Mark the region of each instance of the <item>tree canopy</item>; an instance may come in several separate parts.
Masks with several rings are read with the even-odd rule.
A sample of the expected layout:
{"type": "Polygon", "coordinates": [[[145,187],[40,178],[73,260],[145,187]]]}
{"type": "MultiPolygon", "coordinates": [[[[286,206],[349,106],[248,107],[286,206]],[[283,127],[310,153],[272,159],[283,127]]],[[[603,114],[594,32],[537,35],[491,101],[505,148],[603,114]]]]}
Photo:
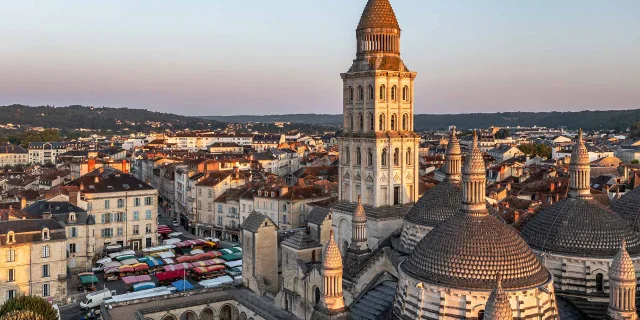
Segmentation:
{"type": "Polygon", "coordinates": [[[58,313],[49,302],[39,297],[33,296],[19,296],[12,299],[8,299],[4,304],[0,306],[0,320],[58,320],[58,313]]]}

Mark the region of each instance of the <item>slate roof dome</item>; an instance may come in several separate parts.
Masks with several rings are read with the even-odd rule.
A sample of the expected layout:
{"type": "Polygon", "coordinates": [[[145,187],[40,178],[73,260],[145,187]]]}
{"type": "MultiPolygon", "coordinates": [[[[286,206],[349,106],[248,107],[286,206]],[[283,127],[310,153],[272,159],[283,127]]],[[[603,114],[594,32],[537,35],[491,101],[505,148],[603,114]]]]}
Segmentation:
{"type": "Polygon", "coordinates": [[[369,0],[364,9],[357,28],[359,29],[370,28],[400,28],[396,17],[392,7],[388,0],[369,0]]]}
{"type": "Polygon", "coordinates": [[[631,226],[634,231],[639,232],[640,230],[640,188],[636,188],[632,190],[627,192],[616,200],[611,203],[611,209],[615,212],[624,220],[631,226]]]}
{"type": "Polygon", "coordinates": [[[468,289],[492,290],[495,286],[497,271],[502,275],[502,286],[506,289],[516,289],[537,286],[550,281],[550,275],[537,258],[530,248],[520,237],[514,229],[490,215],[471,215],[460,212],[436,227],[423,238],[416,247],[411,255],[401,266],[404,272],[417,279],[431,283],[468,289]]]}
{"type": "Polygon", "coordinates": [[[459,210],[461,206],[461,195],[462,191],[459,184],[445,181],[432,188],[422,195],[405,216],[405,220],[419,225],[430,226],[434,227],[455,215],[459,210]]]}
{"type": "Polygon", "coordinates": [[[599,204],[594,199],[574,198],[565,198],[541,211],[526,225],[521,235],[530,246],[534,249],[546,252],[584,257],[610,258],[616,255],[620,247],[620,243],[622,239],[626,240],[628,252],[632,255],[640,254],[640,238],[622,218],[599,204]]]}

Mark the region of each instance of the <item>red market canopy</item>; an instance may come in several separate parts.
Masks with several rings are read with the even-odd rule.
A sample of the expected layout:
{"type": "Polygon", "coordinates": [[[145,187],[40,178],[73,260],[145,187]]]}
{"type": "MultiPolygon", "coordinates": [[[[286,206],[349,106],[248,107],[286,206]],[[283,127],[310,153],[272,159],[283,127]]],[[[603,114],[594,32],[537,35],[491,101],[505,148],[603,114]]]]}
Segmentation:
{"type": "Polygon", "coordinates": [[[128,266],[123,266],[119,267],[119,272],[124,273],[134,272],[134,268],[130,266],[126,265],[128,266]]]}
{"type": "Polygon", "coordinates": [[[159,281],[171,280],[176,279],[183,278],[185,275],[185,271],[186,270],[182,269],[180,270],[176,270],[164,272],[156,273],[155,275],[159,281]]]}
{"type": "Polygon", "coordinates": [[[179,257],[178,257],[174,260],[177,261],[179,263],[195,261],[194,256],[181,256],[179,257]]]}

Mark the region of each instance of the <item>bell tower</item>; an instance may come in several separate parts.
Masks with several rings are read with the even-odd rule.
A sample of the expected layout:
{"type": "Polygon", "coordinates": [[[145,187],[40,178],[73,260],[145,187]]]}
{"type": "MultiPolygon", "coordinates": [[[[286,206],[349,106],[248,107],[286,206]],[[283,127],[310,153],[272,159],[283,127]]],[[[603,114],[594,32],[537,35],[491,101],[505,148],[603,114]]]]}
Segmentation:
{"type": "Polygon", "coordinates": [[[418,194],[418,150],[420,138],[413,130],[414,120],[414,80],[417,74],[407,69],[400,57],[400,42],[401,30],[393,10],[388,0],[368,0],[356,30],[356,58],[348,72],[340,74],[343,81],[343,102],[344,128],[339,137],[340,154],[339,177],[339,197],[341,201],[355,202],[358,196],[362,196],[362,204],[375,207],[406,204],[415,202],[418,194]]]}

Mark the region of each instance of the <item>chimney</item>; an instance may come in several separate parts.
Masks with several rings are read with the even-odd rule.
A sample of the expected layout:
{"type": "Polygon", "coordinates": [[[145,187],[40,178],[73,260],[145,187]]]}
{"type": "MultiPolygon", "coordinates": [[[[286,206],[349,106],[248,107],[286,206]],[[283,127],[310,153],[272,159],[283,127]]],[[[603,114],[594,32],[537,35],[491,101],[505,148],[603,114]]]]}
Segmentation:
{"type": "Polygon", "coordinates": [[[103,166],[99,168],[99,173],[104,173],[104,166],[103,166]]]}
{"type": "Polygon", "coordinates": [[[508,182],[506,186],[507,191],[511,191],[512,186],[511,182],[508,182]]]}
{"type": "Polygon", "coordinates": [[[89,158],[88,161],[88,172],[91,172],[95,170],[95,158],[89,158]]]}
{"type": "Polygon", "coordinates": [[[21,197],[21,199],[20,210],[24,210],[25,209],[27,205],[27,201],[26,197],[21,197]]]}
{"type": "Polygon", "coordinates": [[[513,221],[514,223],[518,221],[520,217],[520,215],[519,211],[514,211],[514,219],[513,221]]]}
{"type": "Polygon", "coordinates": [[[281,186],[279,189],[279,196],[282,196],[288,192],[288,187],[286,186],[281,186]]]}
{"type": "Polygon", "coordinates": [[[79,188],[80,191],[84,191],[84,184],[85,183],[81,182],[79,188]]]}
{"type": "Polygon", "coordinates": [[[74,205],[78,206],[78,204],[80,196],[80,192],[75,190],[69,192],[69,202],[74,205]]]}
{"type": "Polygon", "coordinates": [[[238,166],[234,166],[233,169],[235,179],[238,179],[240,177],[239,172],[239,168],[238,166]]]}
{"type": "Polygon", "coordinates": [[[94,183],[97,183],[95,184],[99,183],[99,176],[97,175],[95,176],[94,177],[94,183]]]}
{"type": "Polygon", "coordinates": [[[609,194],[609,190],[610,186],[609,188],[608,184],[605,183],[604,188],[605,195],[606,194],[608,195],[609,194]]]}
{"type": "Polygon", "coordinates": [[[549,184],[549,188],[552,193],[555,189],[555,184],[554,182],[550,182],[549,184]]]}
{"type": "Polygon", "coordinates": [[[129,172],[128,167],[128,163],[126,159],[121,160],[122,172],[128,174],[129,172]]]}

